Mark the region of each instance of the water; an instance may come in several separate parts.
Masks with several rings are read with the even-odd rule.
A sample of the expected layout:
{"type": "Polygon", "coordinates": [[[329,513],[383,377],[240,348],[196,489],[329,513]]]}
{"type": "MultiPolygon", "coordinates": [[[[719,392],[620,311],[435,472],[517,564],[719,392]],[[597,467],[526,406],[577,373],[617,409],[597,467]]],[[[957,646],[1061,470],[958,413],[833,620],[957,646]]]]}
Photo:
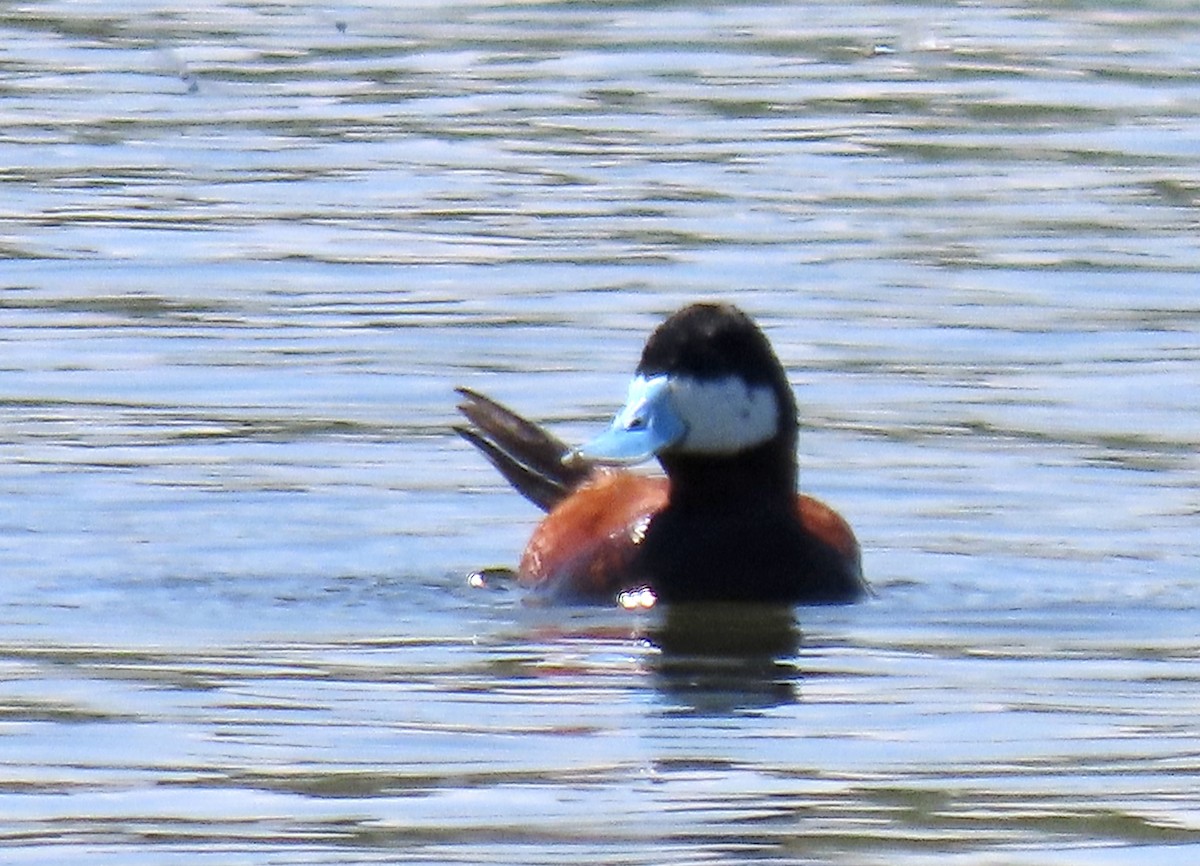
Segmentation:
{"type": "Polygon", "coordinates": [[[0,838],[6,863],[498,863],[1139,864],[1194,860],[1200,847],[1200,692],[1197,367],[1200,326],[1200,15],[1189,4],[724,4],[616,3],[100,4],[49,0],[0,10],[0,564],[0,838]],[[855,524],[877,598],[849,609],[719,612],[728,634],[688,612],[538,609],[511,589],[469,590],[463,577],[476,567],[513,564],[537,515],[452,434],[454,384],[490,392],[579,442],[618,405],[646,332],[668,311],[699,296],[734,299],[764,324],[796,384],[803,413],[802,482],[855,524]]]}

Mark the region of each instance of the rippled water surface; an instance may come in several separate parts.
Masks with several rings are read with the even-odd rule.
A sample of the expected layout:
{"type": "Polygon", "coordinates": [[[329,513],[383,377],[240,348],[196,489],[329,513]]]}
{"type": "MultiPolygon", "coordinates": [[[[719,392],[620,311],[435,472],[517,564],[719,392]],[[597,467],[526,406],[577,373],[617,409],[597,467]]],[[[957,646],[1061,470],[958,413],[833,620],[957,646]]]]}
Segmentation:
{"type": "Polygon", "coordinates": [[[1200,11],[1188,3],[350,3],[47,2],[0,5],[0,842],[5,863],[1088,864],[1186,863],[1200,856],[1200,491],[1200,242],[1200,11]],[[787,366],[802,403],[802,485],[844,512],[857,529],[877,597],[857,607],[790,611],[557,609],[531,606],[510,588],[469,589],[467,572],[514,563],[537,515],[452,433],[455,384],[484,389],[578,442],[617,406],[647,330],[684,301],[730,298],[760,319],[787,366]]]}

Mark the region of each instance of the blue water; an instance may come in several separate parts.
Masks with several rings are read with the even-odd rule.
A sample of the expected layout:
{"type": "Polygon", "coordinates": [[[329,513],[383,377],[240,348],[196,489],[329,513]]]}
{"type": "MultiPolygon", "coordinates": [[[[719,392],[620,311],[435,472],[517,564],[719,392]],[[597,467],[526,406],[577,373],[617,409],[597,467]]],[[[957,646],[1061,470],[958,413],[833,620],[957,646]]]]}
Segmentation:
{"type": "Polygon", "coordinates": [[[503,863],[1128,864],[1185,862],[1200,850],[1200,692],[1197,362],[1200,358],[1200,14],[1178,4],[730,4],[622,3],[96,4],[53,0],[0,10],[0,700],[0,844],[8,863],[503,863]],[[471,590],[471,570],[514,565],[538,515],[452,432],[456,384],[487,391],[576,442],[594,433],[619,403],[647,332],[679,304],[713,296],[735,301],[760,320],[788,369],[802,409],[801,486],[843,511],[859,534],[875,598],[850,609],[647,611],[531,607],[511,585],[471,590]]]}

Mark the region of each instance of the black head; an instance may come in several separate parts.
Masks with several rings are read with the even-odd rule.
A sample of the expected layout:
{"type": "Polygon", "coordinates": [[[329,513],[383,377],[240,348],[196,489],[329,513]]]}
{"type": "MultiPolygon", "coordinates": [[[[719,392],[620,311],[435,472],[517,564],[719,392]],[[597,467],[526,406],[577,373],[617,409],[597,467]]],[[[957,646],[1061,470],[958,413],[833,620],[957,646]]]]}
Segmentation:
{"type": "Polygon", "coordinates": [[[672,315],[653,332],[645,346],[626,404],[606,432],[577,451],[582,457],[603,462],[636,462],[656,455],[672,479],[706,478],[714,492],[729,485],[717,482],[717,474],[748,481],[750,487],[794,491],[797,421],[795,400],[784,370],[764,334],[749,317],[732,305],[715,303],[692,304],[672,315]]]}
{"type": "Polygon", "coordinates": [[[767,385],[780,394],[792,395],[785,372],[766,337],[750,317],[733,305],[721,303],[697,303],[683,308],[666,319],[651,335],[643,351],[637,372],[647,377],[664,374],[710,381],[734,376],[749,385],[767,385]]]}
{"type": "MultiPolygon", "coordinates": [[[[780,440],[788,452],[794,451],[797,412],[794,395],[784,370],[766,336],[750,317],[733,305],[722,303],[698,303],[686,307],[673,314],[658,327],[647,341],[637,371],[644,379],[666,374],[675,384],[676,402],[682,412],[695,415],[687,419],[695,434],[682,443],[681,451],[695,453],[704,451],[700,434],[706,426],[730,423],[722,414],[741,399],[742,394],[769,393],[775,404],[774,428],[769,435],[743,427],[740,432],[759,441],[766,439],[780,440]],[[694,406],[688,406],[688,385],[698,384],[705,393],[697,396],[694,406]]],[[[737,413],[749,421],[750,410],[743,406],[737,413]]],[[[729,435],[738,436],[738,431],[729,431],[729,435]]]]}

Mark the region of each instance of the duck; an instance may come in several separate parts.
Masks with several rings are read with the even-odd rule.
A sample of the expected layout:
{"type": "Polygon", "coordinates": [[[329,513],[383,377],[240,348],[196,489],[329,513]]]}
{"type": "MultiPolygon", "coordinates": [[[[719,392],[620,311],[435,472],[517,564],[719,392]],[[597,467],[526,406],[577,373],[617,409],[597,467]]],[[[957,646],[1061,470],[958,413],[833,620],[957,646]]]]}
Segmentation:
{"type": "Polygon", "coordinates": [[[867,594],[859,543],[848,522],[833,507],[797,490],[798,405],[784,369],[765,334],[746,312],[727,302],[692,303],[667,317],[648,337],[624,403],[606,430],[582,446],[572,448],[545,429],[477,391],[460,387],[462,423],[453,429],[483,455],[516,490],[547,513],[532,534],[516,569],[519,582],[544,598],[562,602],[625,603],[745,602],[775,604],[831,604],[855,602],[867,594]],[[645,474],[632,467],[657,458],[662,474],[645,474]]]}

